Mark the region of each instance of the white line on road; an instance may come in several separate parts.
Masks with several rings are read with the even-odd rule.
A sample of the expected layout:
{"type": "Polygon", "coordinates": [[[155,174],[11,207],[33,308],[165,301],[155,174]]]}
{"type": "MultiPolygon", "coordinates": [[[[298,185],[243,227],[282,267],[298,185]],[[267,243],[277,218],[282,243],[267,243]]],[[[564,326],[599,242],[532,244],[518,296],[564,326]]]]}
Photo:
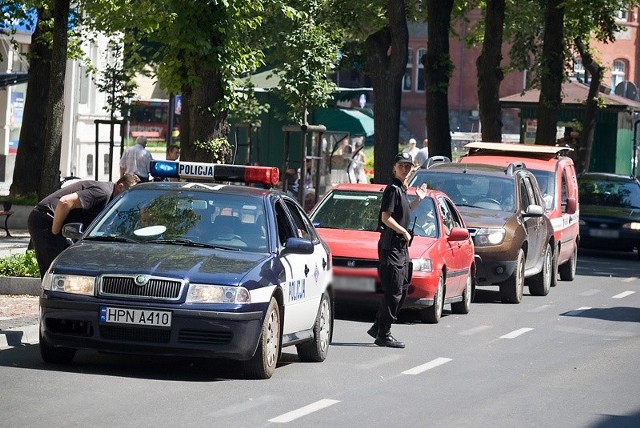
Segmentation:
{"type": "Polygon", "coordinates": [[[632,282],[639,279],[638,277],[628,277],[630,278],[626,278],[621,281],[623,282],[632,282]]]}
{"type": "Polygon", "coordinates": [[[523,334],[533,330],[533,328],[522,328],[517,330],[516,330],[509,333],[500,337],[500,338],[505,339],[512,339],[517,337],[523,334]]]}
{"type": "Polygon", "coordinates": [[[276,423],[286,423],[290,422],[319,410],[323,409],[335,404],[339,403],[341,401],[329,399],[323,399],[316,402],[293,411],[284,414],[268,420],[269,422],[276,423]]]}
{"type": "Polygon", "coordinates": [[[598,289],[590,289],[592,290],[588,290],[578,294],[581,296],[591,296],[596,294],[600,292],[600,290],[598,289]]]}
{"type": "Polygon", "coordinates": [[[626,297],[635,293],[635,291],[626,291],[611,297],[615,299],[620,299],[626,297]]]}
{"type": "Polygon", "coordinates": [[[458,334],[463,335],[467,335],[467,336],[475,334],[491,328],[490,326],[484,325],[479,325],[479,326],[466,330],[463,331],[458,334]]]}
{"type": "Polygon", "coordinates": [[[567,316],[574,316],[579,314],[587,310],[593,309],[590,307],[581,307],[575,310],[569,311],[564,314],[567,316]]]}
{"type": "Polygon", "coordinates": [[[453,360],[449,358],[439,357],[429,362],[424,364],[402,372],[402,374],[409,375],[416,375],[421,373],[452,361],[453,360]]]}
{"type": "Polygon", "coordinates": [[[547,309],[552,307],[552,305],[544,305],[528,310],[528,312],[533,313],[541,312],[547,309]]]}

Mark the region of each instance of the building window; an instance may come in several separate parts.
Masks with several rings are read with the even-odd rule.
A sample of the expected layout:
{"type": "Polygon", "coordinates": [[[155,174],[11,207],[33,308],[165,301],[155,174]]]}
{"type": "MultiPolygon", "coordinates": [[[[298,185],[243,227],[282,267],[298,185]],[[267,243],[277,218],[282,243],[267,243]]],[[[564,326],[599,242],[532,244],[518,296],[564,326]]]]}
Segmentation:
{"type": "Polygon", "coordinates": [[[625,80],[625,65],[624,61],[620,60],[615,60],[613,63],[611,78],[611,86],[612,90],[615,90],[616,86],[624,80],[625,80]]]}
{"type": "Polygon", "coordinates": [[[622,10],[620,10],[615,13],[615,19],[618,21],[628,22],[628,10],[624,9],[622,10]]]}
{"type": "Polygon", "coordinates": [[[416,92],[425,92],[424,70],[424,66],[422,62],[422,58],[426,53],[426,49],[420,49],[417,51],[416,66],[416,92]]]}
{"type": "Polygon", "coordinates": [[[402,91],[412,91],[412,82],[413,50],[408,48],[407,62],[405,74],[403,78],[402,91]]]}
{"type": "Polygon", "coordinates": [[[573,70],[574,76],[579,82],[586,83],[586,74],[581,58],[575,58],[574,61],[573,70]]]}

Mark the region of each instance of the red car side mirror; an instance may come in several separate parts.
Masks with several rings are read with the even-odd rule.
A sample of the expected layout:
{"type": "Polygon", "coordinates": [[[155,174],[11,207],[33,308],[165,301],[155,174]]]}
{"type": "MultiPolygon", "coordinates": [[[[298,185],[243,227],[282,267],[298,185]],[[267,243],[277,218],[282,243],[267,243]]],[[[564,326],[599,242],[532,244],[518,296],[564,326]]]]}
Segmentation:
{"type": "Polygon", "coordinates": [[[460,241],[467,240],[469,237],[469,231],[466,229],[458,227],[453,227],[451,230],[449,235],[447,239],[450,241],[460,241]]]}

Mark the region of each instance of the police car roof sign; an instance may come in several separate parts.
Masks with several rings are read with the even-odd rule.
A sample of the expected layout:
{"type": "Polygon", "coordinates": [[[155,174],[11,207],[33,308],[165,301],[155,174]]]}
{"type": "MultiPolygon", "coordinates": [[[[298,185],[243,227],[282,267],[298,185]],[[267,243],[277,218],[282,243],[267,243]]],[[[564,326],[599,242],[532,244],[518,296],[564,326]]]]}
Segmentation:
{"type": "Polygon", "coordinates": [[[278,168],[274,167],[247,166],[194,162],[172,161],[154,161],[151,162],[151,175],[155,177],[193,179],[215,181],[227,181],[249,183],[260,183],[272,186],[276,184],[279,180],[279,173],[278,168]]]}

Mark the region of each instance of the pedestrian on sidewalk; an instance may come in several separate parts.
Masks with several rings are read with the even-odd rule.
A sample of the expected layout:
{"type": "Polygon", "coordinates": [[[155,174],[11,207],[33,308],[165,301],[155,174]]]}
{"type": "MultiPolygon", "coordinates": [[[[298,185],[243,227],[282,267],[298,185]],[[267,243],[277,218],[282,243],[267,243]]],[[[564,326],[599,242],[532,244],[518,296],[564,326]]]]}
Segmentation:
{"type": "Polygon", "coordinates": [[[120,160],[120,169],[121,177],[127,174],[134,174],[138,176],[141,182],[146,182],[150,181],[150,164],[153,159],[151,154],[147,149],[146,151],[147,138],[143,136],[138,136],[135,145],[127,148],[124,152],[120,160]]]}
{"type": "Polygon", "coordinates": [[[42,278],[55,258],[67,247],[67,240],[61,233],[63,226],[68,223],[81,222],[86,228],[108,204],[115,197],[136,184],[140,181],[136,175],[126,174],[115,183],[86,180],[82,180],[69,185],[57,191],[46,197],[35,206],[28,217],[28,227],[38,263],[41,277],[42,278]]]}

